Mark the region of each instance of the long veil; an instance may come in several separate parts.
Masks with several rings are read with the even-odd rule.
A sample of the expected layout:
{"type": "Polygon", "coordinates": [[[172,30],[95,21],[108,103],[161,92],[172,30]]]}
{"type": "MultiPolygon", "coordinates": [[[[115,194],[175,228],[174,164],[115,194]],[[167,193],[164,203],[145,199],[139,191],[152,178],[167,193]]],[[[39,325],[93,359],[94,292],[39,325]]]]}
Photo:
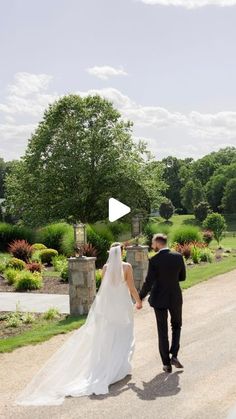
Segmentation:
{"type": "Polygon", "coordinates": [[[124,278],[120,246],[110,248],[105,274],[98,292],[87,317],[85,324],[74,332],[65,342],[49,359],[23,390],[15,400],[15,404],[26,405],[61,405],[66,395],[77,396],[96,394],[104,394],[108,392],[108,385],[122,378],[130,372],[130,361],[134,350],[133,325],[133,305],[124,278]]]}

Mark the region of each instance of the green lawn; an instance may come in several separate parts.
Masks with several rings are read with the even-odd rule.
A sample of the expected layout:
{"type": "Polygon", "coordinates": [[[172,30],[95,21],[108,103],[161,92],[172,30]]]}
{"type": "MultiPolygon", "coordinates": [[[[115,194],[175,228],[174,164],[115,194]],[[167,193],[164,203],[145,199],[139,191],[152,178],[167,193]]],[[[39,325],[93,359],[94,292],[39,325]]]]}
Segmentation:
{"type": "Polygon", "coordinates": [[[186,289],[191,287],[203,281],[205,281],[213,277],[236,269],[236,254],[231,254],[230,256],[226,257],[221,261],[211,263],[207,264],[199,265],[192,266],[187,268],[187,277],[186,281],[182,282],[181,285],[182,289],[186,289]]]}
{"type": "Polygon", "coordinates": [[[78,328],[85,323],[85,316],[76,317],[68,316],[66,319],[57,321],[42,321],[34,326],[33,325],[32,329],[17,336],[7,338],[0,341],[0,353],[6,352],[10,352],[17,348],[31,344],[36,344],[45,341],[58,334],[63,334],[69,332],[78,328]]]}

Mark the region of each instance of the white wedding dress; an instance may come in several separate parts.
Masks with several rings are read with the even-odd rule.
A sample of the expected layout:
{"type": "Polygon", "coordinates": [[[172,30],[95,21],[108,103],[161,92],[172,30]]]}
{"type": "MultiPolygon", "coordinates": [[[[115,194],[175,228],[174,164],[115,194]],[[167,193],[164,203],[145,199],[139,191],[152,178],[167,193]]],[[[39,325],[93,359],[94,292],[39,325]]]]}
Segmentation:
{"type": "Polygon", "coordinates": [[[127,285],[124,279],[123,264],[121,258],[121,250],[119,246],[110,249],[106,271],[100,288],[89,312],[86,322],[82,327],[75,331],[47,362],[20,394],[14,402],[19,405],[57,405],[62,404],[65,397],[70,396],[75,397],[96,394],[107,394],[109,385],[122,379],[131,372],[131,360],[134,349],[133,316],[133,305],[127,285]]]}

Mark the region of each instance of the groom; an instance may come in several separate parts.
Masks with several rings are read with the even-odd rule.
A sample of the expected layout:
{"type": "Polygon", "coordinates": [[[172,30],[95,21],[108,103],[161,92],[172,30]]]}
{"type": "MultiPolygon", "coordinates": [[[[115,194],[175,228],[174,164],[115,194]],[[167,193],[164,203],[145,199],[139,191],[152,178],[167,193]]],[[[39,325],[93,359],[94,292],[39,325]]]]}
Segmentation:
{"type": "Polygon", "coordinates": [[[145,298],[150,291],[150,296],[148,300],[150,304],[154,309],[156,317],[159,342],[159,349],[163,365],[163,370],[168,373],[172,373],[172,365],[178,368],[183,368],[177,357],[179,349],[180,336],[182,323],[182,293],[178,282],[186,280],[186,273],[185,264],[182,255],[176,252],[172,252],[167,246],[167,236],[160,234],[153,235],[152,247],[157,254],[150,259],[148,271],[146,279],[140,292],[140,296],[141,300],[145,298]],[[171,348],[169,348],[168,331],[168,311],[170,315],[172,330],[172,341],[171,348]],[[170,353],[173,356],[170,358],[170,353]]]}

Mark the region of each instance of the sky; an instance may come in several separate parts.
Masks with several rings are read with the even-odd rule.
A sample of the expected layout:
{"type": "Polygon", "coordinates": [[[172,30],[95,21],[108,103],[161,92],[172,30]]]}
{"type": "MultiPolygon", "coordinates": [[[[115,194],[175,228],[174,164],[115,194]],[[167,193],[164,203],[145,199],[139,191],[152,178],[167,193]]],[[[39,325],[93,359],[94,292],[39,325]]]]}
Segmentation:
{"type": "Polygon", "coordinates": [[[0,58],[0,156],[7,160],[17,159],[24,155],[28,140],[41,119],[46,106],[63,95],[73,93],[84,95],[97,93],[112,101],[120,111],[123,118],[134,121],[134,140],[143,139],[158,160],[171,154],[179,158],[190,157],[197,158],[226,146],[236,146],[236,56],[235,51],[236,29],[236,0],[49,0],[12,0],[8,2],[0,0],[0,58]]]}

